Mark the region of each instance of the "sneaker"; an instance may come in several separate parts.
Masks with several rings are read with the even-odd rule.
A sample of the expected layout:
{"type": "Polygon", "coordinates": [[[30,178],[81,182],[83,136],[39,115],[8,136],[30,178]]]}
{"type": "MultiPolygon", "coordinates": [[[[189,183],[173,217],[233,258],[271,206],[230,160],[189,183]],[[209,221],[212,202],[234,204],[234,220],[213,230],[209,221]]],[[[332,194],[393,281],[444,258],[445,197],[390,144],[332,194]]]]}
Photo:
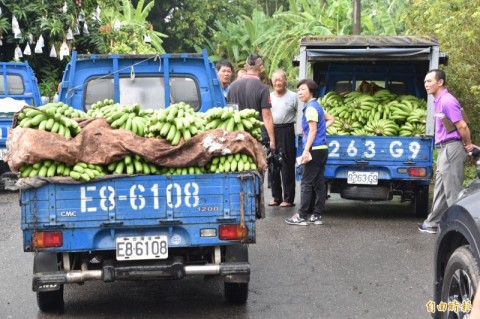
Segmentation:
{"type": "Polygon", "coordinates": [[[308,224],[309,223],[316,225],[322,225],[323,223],[323,221],[322,221],[320,216],[316,216],[312,214],[308,220],[308,224]]]}
{"type": "Polygon", "coordinates": [[[302,226],[306,226],[308,225],[307,221],[303,218],[300,217],[299,214],[294,214],[292,217],[288,218],[285,220],[287,224],[294,225],[302,226]]]}
{"type": "Polygon", "coordinates": [[[429,227],[424,224],[422,224],[417,228],[422,232],[424,232],[432,234],[436,234],[437,232],[437,227],[429,227]]]}

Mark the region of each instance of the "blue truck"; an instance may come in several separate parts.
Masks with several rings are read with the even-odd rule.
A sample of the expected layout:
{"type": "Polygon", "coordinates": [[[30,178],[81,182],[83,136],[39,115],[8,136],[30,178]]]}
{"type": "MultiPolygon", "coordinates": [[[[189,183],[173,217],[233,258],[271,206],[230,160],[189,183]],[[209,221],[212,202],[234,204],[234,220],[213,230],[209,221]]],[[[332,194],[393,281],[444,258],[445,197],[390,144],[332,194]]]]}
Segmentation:
{"type": "Polygon", "coordinates": [[[38,85],[33,71],[27,62],[0,62],[0,154],[0,189],[15,190],[15,184],[16,176],[10,172],[8,165],[4,160],[4,155],[7,151],[6,143],[8,135],[8,131],[11,127],[14,114],[21,109],[24,105],[35,106],[37,107],[42,105],[42,99],[38,85]]]}
{"type": "MultiPolygon", "coordinates": [[[[63,288],[65,284],[80,283],[94,280],[108,282],[119,280],[155,280],[180,279],[189,276],[223,277],[226,302],[243,303],[247,301],[250,276],[250,266],[248,258],[248,245],[256,242],[255,222],[264,215],[262,177],[255,170],[246,172],[187,175],[143,175],[116,177],[109,175],[99,180],[77,184],[50,183],[36,188],[28,188],[21,191],[21,222],[24,252],[35,252],[32,286],[37,295],[38,306],[43,311],[62,311],[64,304],[63,288]]],[[[199,111],[226,105],[214,66],[204,50],[201,54],[123,55],[74,55],[65,70],[59,93],[60,101],[86,112],[98,100],[111,99],[121,104],[140,103],[144,108],[165,109],[174,101],[187,103],[199,111]]]]}
{"type": "Polygon", "coordinates": [[[440,52],[437,39],[425,36],[312,36],[302,38],[300,46],[300,54],[296,61],[299,65],[299,79],[310,78],[319,83],[319,99],[333,91],[340,94],[357,90],[362,82],[373,83],[397,95],[411,95],[426,101],[427,111],[425,130],[420,136],[378,136],[332,135],[327,136],[329,151],[325,172],[329,193],[339,193],[343,199],[390,201],[394,195],[400,195],[402,201],[412,201],[416,216],[421,217],[426,216],[428,212],[429,185],[433,174],[432,170],[434,138],[433,101],[431,96],[427,96],[423,86],[423,81],[428,70],[438,68],[439,64],[447,64],[447,56],[440,52]]]}

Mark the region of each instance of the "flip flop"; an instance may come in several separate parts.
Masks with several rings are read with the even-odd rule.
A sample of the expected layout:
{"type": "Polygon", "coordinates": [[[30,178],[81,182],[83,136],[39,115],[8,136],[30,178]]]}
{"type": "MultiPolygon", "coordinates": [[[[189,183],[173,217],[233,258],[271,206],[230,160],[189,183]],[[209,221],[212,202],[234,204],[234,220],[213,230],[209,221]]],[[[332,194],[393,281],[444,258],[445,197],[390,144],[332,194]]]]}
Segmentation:
{"type": "Polygon", "coordinates": [[[272,201],[268,203],[268,206],[279,206],[280,204],[278,202],[272,201]]]}
{"type": "Polygon", "coordinates": [[[294,207],[295,205],[294,203],[284,202],[283,202],[278,206],[283,207],[294,207]]]}

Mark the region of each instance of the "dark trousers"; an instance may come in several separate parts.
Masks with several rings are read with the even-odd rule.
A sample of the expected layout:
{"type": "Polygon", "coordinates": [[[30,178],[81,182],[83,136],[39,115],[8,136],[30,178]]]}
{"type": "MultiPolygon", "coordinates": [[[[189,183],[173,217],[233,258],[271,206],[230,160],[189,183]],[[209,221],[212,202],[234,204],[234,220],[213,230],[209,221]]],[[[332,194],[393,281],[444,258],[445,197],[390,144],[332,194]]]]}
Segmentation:
{"type": "Polygon", "coordinates": [[[284,201],[290,203],[294,203],[295,197],[295,162],[296,158],[295,135],[294,124],[275,125],[274,129],[276,149],[284,154],[283,160],[284,159],[281,170],[275,170],[271,172],[271,181],[272,197],[275,202],[280,203],[284,201]],[[282,184],[283,186],[283,195],[282,192],[282,184]]]}
{"type": "Polygon", "coordinates": [[[328,156],[328,149],[321,149],[319,150],[311,150],[312,159],[309,163],[303,164],[303,169],[304,167],[301,183],[301,205],[299,211],[299,213],[302,218],[306,218],[308,213],[311,211],[311,204],[314,200],[313,213],[316,216],[321,216],[321,214],[325,209],[325,194],[326,196],[324,174],[326,161],[328,156]]]}

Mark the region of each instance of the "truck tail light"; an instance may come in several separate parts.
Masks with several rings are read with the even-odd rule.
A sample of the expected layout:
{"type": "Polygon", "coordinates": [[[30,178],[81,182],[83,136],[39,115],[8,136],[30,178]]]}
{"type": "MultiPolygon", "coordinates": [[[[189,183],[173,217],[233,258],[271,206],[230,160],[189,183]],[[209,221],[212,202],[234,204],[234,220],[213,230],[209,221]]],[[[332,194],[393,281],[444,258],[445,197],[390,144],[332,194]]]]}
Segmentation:
{"type": "Polygon", "coordinates": [[[35,232],[32,237],[33,245],[36,248],[38,248],[61,247],[63,244],[63,237],[62,232],[35,232]]]}
{"type": "Polygon", "coordinates": [[[427,173],[427,172],[426,168],[420,167],[412,167],[408,169],[408,175],[414,177],[426,177],[427,173]]]}
{"type": "Polygon", "coordinates": [[[224,240],[240,240],[246,238],[248,234],[248,228],[239,224],[235,224],[231,225],[220,225],[219,228],[219,239],[224,240]]]}

